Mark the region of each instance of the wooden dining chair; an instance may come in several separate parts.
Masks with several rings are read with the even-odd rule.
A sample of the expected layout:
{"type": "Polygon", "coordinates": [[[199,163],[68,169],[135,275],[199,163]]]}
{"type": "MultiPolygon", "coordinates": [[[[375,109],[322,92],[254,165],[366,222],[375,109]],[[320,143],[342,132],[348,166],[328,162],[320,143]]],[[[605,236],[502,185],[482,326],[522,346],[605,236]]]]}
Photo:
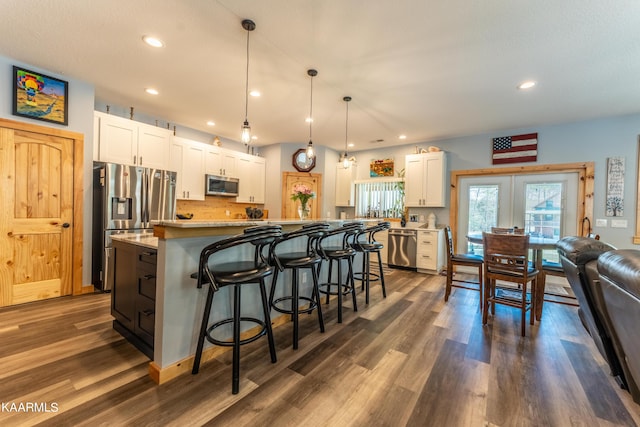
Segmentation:
{"type": "Polygon", "coordinates": [[[491,227],[491,233],[496,234],[524,234],[524,228],[512,227],[491,227]]]}
{"type": "Polygon", "coordinates": [[[511,227],[491,227],[491,233],[496,234],[513,234],[513,230],[515,230],[511,227]]]}
{"type": "Polygon", "coordinates": [[[455,287],[479,291],[480,308],[482,311],[483,303],[483,259],[481,255],[464,253],[460,254],[454,253],[451,227],[445,226],[445,239],[447,251],[447,276],[444,300],[448,301],[452,288],[455,287]],[[478,282],[468,280],[454,279],[454,266],[464,266],[477,268],[478,274],[478,282]]]}
{"type": "Polygon", "coordinates": [[[483,324],[487,324],[489,308],[495,316],[495,304],[501,304],[521,309],[521,335],[525,336],[526,311],[530,311],[530,324],[534,325],[535,315],[535,297],[539,272],[529,260],[529,235],[521,234],[497,234],[484,232],[483,237],[484,263],[484,289],[483,324]],[[512,288],[506,289],[496,287],[497,280],[515,283],[520,285],[520,289],[512,288]],[[529,294],[526,289],[531,281],[531,286],[529,294]]]}

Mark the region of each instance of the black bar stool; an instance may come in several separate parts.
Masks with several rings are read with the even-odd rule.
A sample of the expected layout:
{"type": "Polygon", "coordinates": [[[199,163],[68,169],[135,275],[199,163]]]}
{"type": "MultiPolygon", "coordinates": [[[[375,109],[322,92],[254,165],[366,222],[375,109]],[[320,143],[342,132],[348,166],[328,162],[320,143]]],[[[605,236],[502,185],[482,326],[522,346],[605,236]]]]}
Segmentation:
{"type": "Polygon", "coordinates": [[[316,249],[316,242],[329,227],[329,223],[312,223],[304,226],[298,230],[284,234],[273,243],[271,249],[272,264],[278,267],[274,270],[273,282],[270,293],[269,304],[276,311],[286,314],[290,314],[293,322],[293,348],[297,350],[299,337],[298,331],[299,319],[299,313],[310,313],[317,309],[320,331],[324,333],[324,322],[321,308],[318,284],[318,266],[322,259],[316,249]],[[292,269],[291,294],[274,299],[277,282],[278,272],[286,269],[292,269]],[[310,269],[313,282],[312,296],[308,297],[299,295],[299,269],[310,269]],[[305,248],[301,251],[291,252],[289,248],[283,248],[284,242],[291,242],[295,244],[304,244],[305,248]],[[299,304],[300,300],[308,303],[308,308],[300,308],[299,304]],[[283,307],[281,303],[289,302],[289,308],[283,307]]]}
{"type": "Polygon", "coordinates": [[[386,293],[383,269],[382,265],[381,250],[385,248],[382,243],[375,240],[375,233],[387,230],[391,227],[389,222],[381,222],[377,224],[361,230],[355,235],[351,245],[356,251],[363,253],[362,271],[354,273],[354,279],[362,282],[362,288],[365,289],[365,303],[369,305],[370,286],[370,282],[375,281],[380,281],[382,290],[383,297],[386,298],[386,293]],[[378,260],[378,273],[372,273],[370,266],[370,253],[376,253],[378,260]]]}
{"type": "Polygon", "coordinates": [[[356,252],[349,243],[358,232],[363,229],[363,224],[359,222],[347,223],[340,227],[327,231],[318,241],[318,250],[322,258],[329,261],[329,267],[327,279],[327,283],[319,284],[320,292],[326,294],[326,303],[329,303],[330,295],[337,295],[338,303],[338,323],[342,323],[342,296],[351,293],[352,297],[354,311],[357,311],[357,304],[355,290],[353,271],[353,262],[356,252]],[[342,260],[347,261],[348,273],[344,283],[342,283],[342,260]],[[333,283],[332,278],[333,263],[337,262],[337,280],[333,283]],[[337,244],[336,240],[341,241],[341,244],[337,244]]]}
{"type": "Polygon", "coordinates": [[[201,253],[198,272],[190,275],[196,279],[198,288],[208,284],[208,292],[201,325],[192,373],[198,374],[205,338],[214,345],[233,347],[232,393],[237,394],[239,390],[239,379],[240,345],[251,343],[267,333],[270,354],[272,363],[277,362],[270,316],[270,312],[265,285],[265,278],[271,275],[274,269],[267,261],[262,250],[282,235],[280,226],[249,227],[243,233],[212,244],[204,248],[201,253]],[[251,283],[258,283],[260,288],[264,320],[251,317],[242,317],[241,312],[241,286],[251,283]],[[227,286],[233,286],[233,317],[218,321],[208,326],[214,294],[221,288],[227,286]],[[233,337],[231,341],[219,339],[212,336],[215,329],[229,323],[233,323],[233,337]],[[250,245],[254,246],[253,259],[249,260],[226,261],[237,254],[242,245],[250,245]],[[262,327],[255,335],[240,340],[241,322],[250,322],[262,327]],[[220,253],[235,247],[237,252],[226,252],[226,260],[216,262],[216,257],[220,257],[220,253]]]}

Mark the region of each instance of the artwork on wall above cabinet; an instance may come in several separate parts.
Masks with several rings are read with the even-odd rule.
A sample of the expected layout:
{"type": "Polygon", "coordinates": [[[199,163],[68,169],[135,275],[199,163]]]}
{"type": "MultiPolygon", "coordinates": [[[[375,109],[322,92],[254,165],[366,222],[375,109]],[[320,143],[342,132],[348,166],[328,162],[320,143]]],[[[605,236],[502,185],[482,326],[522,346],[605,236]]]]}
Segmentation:
{"type": "Polygon", "coordinates": [[[370,177],[383,177],[394,176],[394,159],[383,159],[381,160],[372,160],[370,164],[370,177]]]}

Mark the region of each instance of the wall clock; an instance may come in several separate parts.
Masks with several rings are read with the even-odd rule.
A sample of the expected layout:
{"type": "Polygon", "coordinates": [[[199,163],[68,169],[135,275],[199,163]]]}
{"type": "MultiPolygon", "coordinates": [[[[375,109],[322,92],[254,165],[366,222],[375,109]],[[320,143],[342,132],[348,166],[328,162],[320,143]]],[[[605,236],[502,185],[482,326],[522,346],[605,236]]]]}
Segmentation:
{"type": "Polygon", "coordinates": [[[301,148],[294,153],[292,159],[292,164],[297,171],[302,172],[309,172],[314,168],[316,164],[315,160],[315,156],[311,158],[308,157],[306,153],[306,148],[301,148]]]}

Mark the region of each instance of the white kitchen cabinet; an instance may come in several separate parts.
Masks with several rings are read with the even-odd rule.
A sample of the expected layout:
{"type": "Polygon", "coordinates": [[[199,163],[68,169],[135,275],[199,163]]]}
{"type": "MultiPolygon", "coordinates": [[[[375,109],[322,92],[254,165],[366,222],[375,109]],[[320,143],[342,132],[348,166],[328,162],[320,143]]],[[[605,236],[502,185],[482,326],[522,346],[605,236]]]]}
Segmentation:
{"type": "Polygon", "coordinates": [[[138,137],[137,156],[136,160],[139,166],[160,169],[169,169],[169,156],[170,146],[173,134],[170,130],[144,124],[138,125],[138,137]]]}
{"type": "Polygon", "coordinates": [[[171,160],[170,169],[177,171],[176,194],[177,199],[200,200],[205,200],[205,144],[178,137],[174,137],[171,144],[171,160]]]}
{"type": "Polygon", "coordinates": [[[239,191],[235,202],[250,203],[255,203],[264,204],[265,200],[266,180],[265,172],[266,168],[266,164],[264,158],[241,153],[237,153],[236,174],[239,180],[239,191]]]}
{"type": "Polygon", "coordinates": [[[416,265],[419,272],[434,274],[439,274],[443,269],[445,265],[444,233],[444,229],[418,229],[417,236],[416,265]]]}
{"type": "Polygon", "coordinates": [[[101,161],[161,169],[170,169],[169,157],[172,134],[170,130],[149,125],[120,117],[98,112],[94,112],[94,128],[98,129],[97,141],[98,149],[98,159],[101,161]]]}
{"type": "Polygon", "coordinates": [[[335,206],[342,206],[351,207],[355,206],[355,180],[357,177],[357,165],[353,162],[349,168],[344,169],[342,162],[339,162],[336,167],[336,177],[335,200],[335,206]]]}
{"type": "Polygon", "coordinates": [[[206,174],[233,177],[238,177],[237,162],[238,157],[241,153],[224,149],[216,146],[212,146],[208,145],[205,154],[205,166],[206,174]]]}
{"type": "Polygon", "coordinates": [[[406,155],[405,170],[405,205],[408,207],[444,207],[446,204],[446,194],[445,190],[446,176],[446,156],[443,151],[420,154],[406,155]]]}

